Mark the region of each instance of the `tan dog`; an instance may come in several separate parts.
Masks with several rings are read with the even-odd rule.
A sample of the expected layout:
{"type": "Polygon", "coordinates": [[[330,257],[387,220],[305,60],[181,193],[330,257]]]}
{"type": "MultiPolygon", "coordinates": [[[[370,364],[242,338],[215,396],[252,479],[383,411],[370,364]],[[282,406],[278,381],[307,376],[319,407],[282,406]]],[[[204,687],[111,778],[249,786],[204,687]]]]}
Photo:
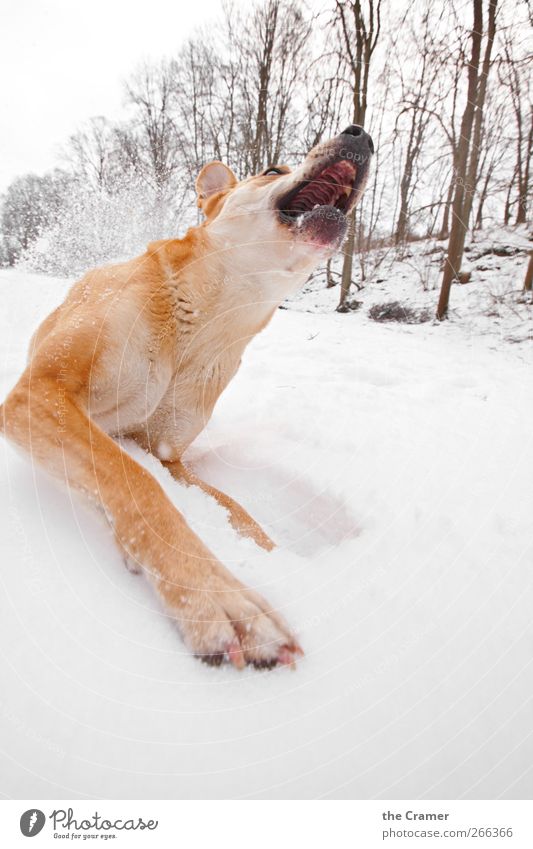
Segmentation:
{"type": "Polygon", "coordinates": [[[63,304],[44,321],[32,339],[28,367],[2,406],[4,433],[49,472],[85,494],[104,511],[131,568],[145,570],[177,622],[186,643],[195,654],[215,664],[227,659],[239,668],[290,663],[302,651],[284,621],[263,598],[237,581],[194,534],[153,477],[118,446],[112,436],[128,435],[156,454],[178,480],[201,487],[226,507],[234,527],[268,550],[274,544],[240,505],[198,479],[181,464],[182,455],[208,421],[219,396],[238,369],[245,346],[267,324],[278,305],[304,282],[312,270],[339,247],[346,230],[346,214],[362,194],[373,149],[370,137],[359,127],[351,126],[333,140],[313,149],[295,172],[284,166],[270,168],[261,175],[238,182],[229,168],[217,161],[204,166],[197,180],[198,202],[207,220],[182,238],[150,243],[145,254],[131,261],[91,271],[72,288],[63,304]]]}

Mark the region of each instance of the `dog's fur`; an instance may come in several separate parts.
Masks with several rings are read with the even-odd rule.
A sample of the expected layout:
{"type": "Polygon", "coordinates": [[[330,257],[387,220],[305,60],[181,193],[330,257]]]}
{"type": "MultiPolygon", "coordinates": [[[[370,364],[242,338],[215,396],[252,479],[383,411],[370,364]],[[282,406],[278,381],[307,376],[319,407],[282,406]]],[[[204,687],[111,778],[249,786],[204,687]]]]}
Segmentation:
{"type": "Polygon", "coordinates": [[[214,162],[204,167],[197,180],[198,203],[206,217],[204,223],[188,231],[184,238],[153,242],[143,255],[127,262],[91,271],[72,288],[63,304],[44,321],[32,338],[28,366],[3,405],[3,427],[8,438],[28,452],[33,460],[102,507],[130,567],[149,576],[178,623],[186,643],[194,653],[217,664],[225,658],[241,669],[248,662],[260,667],[292,662],[301,649],[282,618],[256,593],[237,581],[194,534],[153,477],[120,448],[113,436],[126,434],[154,453],[180,481],[201,487],[226,507],[233,525],[268,550],[274,543],[240,505],[203,482],[182,464],[183,454],[208,421],[218,397],[238,369],[246,344],[267,324],[279,303],[304,282],[312,270],[338,247],[345,230],[338,215],[319,215],[315,209],[297,223],[280,214],[279,201],[330,162],[355,161],[355,176],[347,191],[346,213],[363,191],[371,148],[367,134],[349,135],[350,128],[331,142],[313,149],[297,172],[285,167],[239,182],[227,166],[214,162]]]}

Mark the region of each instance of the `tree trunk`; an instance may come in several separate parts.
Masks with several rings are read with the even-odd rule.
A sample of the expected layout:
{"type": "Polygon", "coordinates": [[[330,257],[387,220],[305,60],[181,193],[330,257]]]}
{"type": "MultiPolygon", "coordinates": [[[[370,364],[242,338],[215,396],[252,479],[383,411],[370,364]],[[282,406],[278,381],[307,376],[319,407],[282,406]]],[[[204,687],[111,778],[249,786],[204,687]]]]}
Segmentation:
{"type": "Polygon", "coordinates": [[[516,166],[512,177],[507,190],[506,199],[504,209],[504,221],[503,219],[504,226],[509,226],[510,222],[511,215],[512,205],[511,197],[515,179],[516,175],[516,166]]]}
{"type": "Polygon", "coordinates": [[[447,315],[451,285],[460,270],[467,224],[464,217],[465,205],[465,184],[468,162],[470,141],[472,133],[477,96],[481,44],[483,23],[482,0],[473,0],[472,54],[468,69],[468,86],[467,99],[461,123],[456,165],[454,197],[452,209],[452,222],[436,317],[442,321],[447,315]]]}
{"type": "Polygon", "coordinates": [[[341,289],[339,303],[339,307],[343,306],[345,302],[351,286],[352,280],[353,259],[355,244],[355,214],[356,210],[354,208],[348,218],[348,234],[343,249],[344,253],[344,257],[341,280],[341,289]]]}
{"type": "Polygon", "coordinates": [[[533,275],[533,251],[531,251],[530,254],[528,265],[525,277],[524,286],[524,291],[532,291],[533,275]]]}
{"type": "Polygon", "coordinates": [[[481,230],[483,223],[483,210],[485,202],[487,197],[491,174],[490,169],[485,178],[480,196],[478,208],[475,222],[473,230],[481,230]]]}
{"type": "Polygon", "coordinates": [[[477,184],[479,159],[481,144],[484,105],[485,103],[487,82],[491,63],[491,56],[496,27],[496,14],[497,0],[489,0],[487,31],[487,39],[481,72],[478,78],[476,100],[472,134],[469,145],[469,160],[465,183],[465,189],[462,215],[464,226],[461,231],[461,244],[460,253],[462,258],[466,233],[469,225],[475,190],[477,184]]]}
{"type": "MultiPolygon", "coordinates": [[[[352,0],[351,4],[337,0],[336,6],[343,42],[343,51],[347,56],[353,79],[351,86],[353,106],[352,122],[363,126],[366,116],[369,74],[371,61],[379,36],[381,24],[381,0],[370,0],[366,3],[361,0],[352,0]],[[347,19],[348,10],[352,13],[353,31],[349,25],[347,19]]],[[[353,256],[355,244],[355,208],[348,218],[348,233],[344,246],[344,259],[342,273],[340,299],[338,308],[344,305],[352,280],[353,256]]]]}
{"type": "Polygon", "coordinates": [[[442,240],[449,236],[449,222],[455,182],[455,165],[454,168],[454,173],[450,182],[444,208],[442,223],[438,238],[442,240]]]}
{"type": "Polygon", "coordinates": [[[331,288],[335,285],[334,284],[333,276],[331,272],[331,258],[327,260],[326,267],[326,282],[327,280],[326,288],[331,288]]]}
{"type": "Polygon", "coordinates": [[[409,138],[406,152],[405,163],[400,185],[400,208],[394,236],[396,247],[405,241],[407,230],[409,214],[408,209],[408,200],[413,171],[413,163],[415,156],[413,149],[416,123],[416,112],[414,109],[411,119],[411,124],[409,138]]]}
{"type": "MultiPolygon", "coordinates": [[[[407,158],[405,167],[401,182],[400,191],[400,207],[394,237],[395,245],[398,246],[404,243],[406,238],[409,215],[408,208],[408,196],[412,173],[410,158],[407,158]]],[[[409,153],[406,155],[409,157],[409,153]]]]}
{"type": "Polygon", "coordinates": [[[522,182],[519,181],[519,193],[518,210],[516,218],[516,224],[525,224],[527,220],[527,203],[529,191],[530,167],[533,154],[533,113],[530,119],[530,127],[528,135],[528,139],[526,155],[526,162],[522,182]]]}
{"type": "Polygon", "coordinates": [[[265,166],[265,153],[267,145],[268,125],[267,107],[271,78],[274,46],[276,38],[279,2],[274,0],[264,8],[264,40],[259,61],[257,114],[256,115],[255,136],[252,151],[252,171],[255,174],[265,166]]]}

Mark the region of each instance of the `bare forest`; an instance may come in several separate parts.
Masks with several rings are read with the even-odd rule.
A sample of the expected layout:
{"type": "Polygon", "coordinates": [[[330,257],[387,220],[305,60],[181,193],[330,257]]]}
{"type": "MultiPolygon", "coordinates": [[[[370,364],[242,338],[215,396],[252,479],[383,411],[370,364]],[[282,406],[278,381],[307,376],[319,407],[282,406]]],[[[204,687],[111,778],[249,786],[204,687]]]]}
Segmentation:
{"type": "MultiPolygon", "coordinates": [[[[0,198],[0,262],[71,277],[86,267],[139,252],[150,239],[174,236],[196,221],[193,188],[196,174],[207,161],[221,158],[242,178],[275,163],[296,163],[312,146],[353,122],[364,125],[373,137],[376,151],[371,180],[362,204],[352,217],[340,264],[329,263],[323,285],[338,287],[338,310],[347,312],[353,292],[372,283],[385,256],[403,257],[414,240],[433,239],[441,262],[435,312],[441,320],[447,315],[452,282],[466,282],[462,266],[466,239],[485,227],[522,227],[531,211],[533,124],[530,52],[532,9],[524,0],[424,0],[397,4],[388,0],[336,0],[318,11],[297,0],[262,0],[250,6],[226,5],[217,21],[199,31],[166,59],[134,68],[124,83],[124,112],[119,121],[110,116],[92,116],[58,151],[57,168],[49,173],[19,175],[0,198]]],[[[531,266],[522,285],[531,288],[531,266]]]]}

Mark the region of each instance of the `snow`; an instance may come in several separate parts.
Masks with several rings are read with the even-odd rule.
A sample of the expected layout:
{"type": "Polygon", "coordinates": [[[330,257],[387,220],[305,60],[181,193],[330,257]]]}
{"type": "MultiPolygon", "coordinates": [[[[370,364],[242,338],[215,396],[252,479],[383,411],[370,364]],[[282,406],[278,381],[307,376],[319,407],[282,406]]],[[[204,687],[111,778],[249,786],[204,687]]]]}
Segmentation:
{"type": "MultiPolygon", "coordinates": [[[[533,298],[522,294],[523,285],[527,263],[527,252],[533,250],[530,236],[525,227],[512,228],[496,228],[479,232],[468,240],[462,269],[472,274],[471,283],[453,286],[450,299],[449,321],[470,336],[488,335],[510,343],[530,342],[533,338],[533,298]],[[503,251],[509,252],[509,256],[497,256],[503,251]]],[[[402,255],[389,246],[366,254],[366,287],[350,296],[360,303],[359,309],[367,313],[376,305],[398,302],[405,308],[424,315],[425,320],[431,320],[435,313],[438,292],[442,275],[442,264],[447,243],[437,240],[425,240],[408,244],[402,255]]],[[[319,273],[290,302],[291,308],[307,311],[331,312],[337,305],[339,298],[339,288],[326,289],[324,273],[319,273]]],[[[333,270],[340,274],[341,263],[339,259],[333,263],[333,270]]],[[[354,273],[358,270],[355,262],[354,273]]]]}
{"type": "MultiPolygon", "coordinates": [[[[469,312],[474,295],[481,300],[479,281],[452,289],[452,321],[411,325],[373,322],[367,314],[371,304],[395,299],[434,307],[436,293],[400,277],[407,265],[396,264],[381,275],[389,281],[363,290],[361,310],[344,316],[331,312],[339,292],[311,289],[287,309],[279,310],[268,328],[250,345],[238,374],[218,404],[211,423],[188,454],[196,472],[243,503],[280,545],[271,554],[236,536],[223,509],[199,491],[177,485],[157,460],[130,443],[126,446],[158,479],[194,528],[234,572],[277,604],[296,630],[307,654],[294,672],[284,668],[268,672],[207,667],[190,657],[146,582],[126,569],[101,518],[3,442],[0,512],[3,542],[0,705],[3,793],[23,798],[372,798],[528,798],[533,791],[531,719],[532,666],[532,385],[530,319],[504,317],[491,333],[486,317],[469,312]]],[[[2,391],[9,390],[23,366],[28,338],[40,319],[61,300],[69,282],[10,270],[0,272],[3,310],[1,331],[2,391]]],[[[502,274],[518,289],[527,263],[523,256],[501,258],[502,274]]]]}

